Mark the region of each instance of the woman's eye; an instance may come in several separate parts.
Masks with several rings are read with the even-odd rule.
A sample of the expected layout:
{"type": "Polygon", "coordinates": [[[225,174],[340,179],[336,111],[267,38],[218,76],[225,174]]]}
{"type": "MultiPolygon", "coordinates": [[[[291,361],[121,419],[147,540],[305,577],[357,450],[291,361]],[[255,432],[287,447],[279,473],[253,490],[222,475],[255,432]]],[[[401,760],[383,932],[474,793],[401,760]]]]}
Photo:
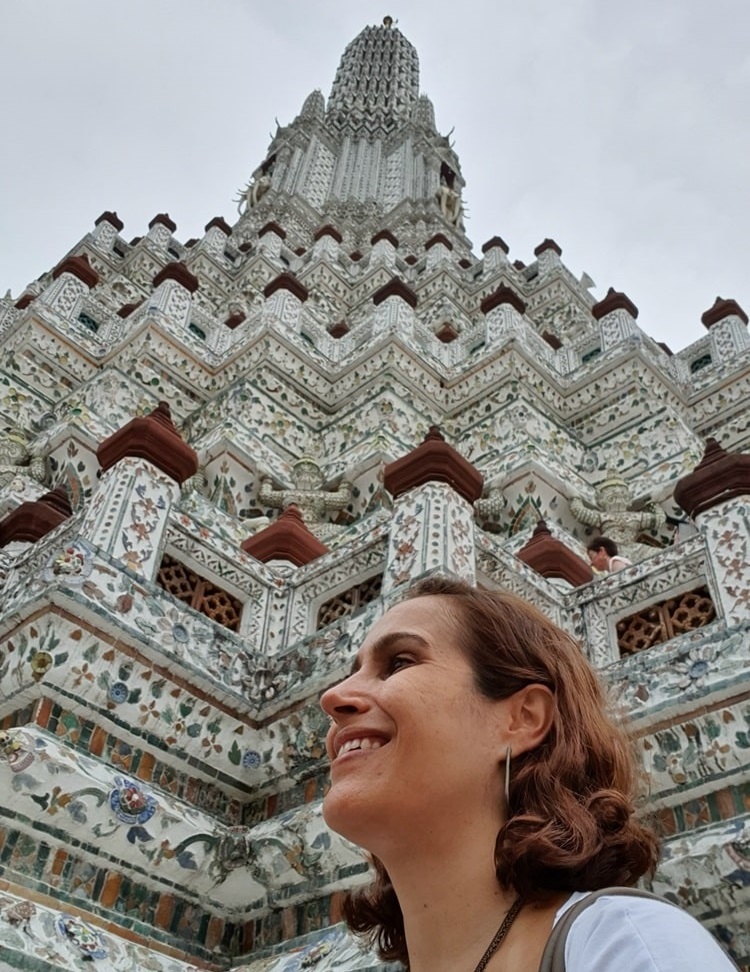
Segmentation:
{"type": "Polygon", "coordinates": [[[388,666],[388,674],[392,674],[401,670],[409,666],[415,662],[411,656],[398,654],[400,655],[394,655],[391,659],[388,666]]]}

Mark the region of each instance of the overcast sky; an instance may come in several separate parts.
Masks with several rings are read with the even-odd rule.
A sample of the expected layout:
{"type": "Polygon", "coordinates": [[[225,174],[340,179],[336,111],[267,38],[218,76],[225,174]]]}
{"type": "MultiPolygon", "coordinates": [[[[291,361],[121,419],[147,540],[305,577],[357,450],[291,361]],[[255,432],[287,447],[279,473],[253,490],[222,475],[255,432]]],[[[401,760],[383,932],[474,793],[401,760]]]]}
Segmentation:
{"type": "Polygon", "coordinates": [[[639,324],[677,351],[706,333],[699,318],[718,295],[735,298],[750,313],[750,192],[750,2],[744,0],[630,0],[625,4],[595,0],[542,0],[372,3],[338,0],[4,0],[0,73],[5,138],[0,156],[0,287],[15,295],[74,246],[104,209],[116,210],[125,223],[124,238],[141,235],[156,212],[168,212],[177,224],[177,239],[199,236],[212,216],[236,220],[235,193],[263,158],[276,122],[291,122],[309,91],[319,87],[327,98],[343,48],[363,27],[391,14],[420,55],[421,87],[434,101],[438,128],[452,135],[466,181],[467,231],[476,248],[497,233],[511,246],[511,258],[531,262],[535,245],[550,236],[563,248],[563,260],[576,277],[587,271],[600,298],[610,285],[625,291],[640,309],[639,324]]]}

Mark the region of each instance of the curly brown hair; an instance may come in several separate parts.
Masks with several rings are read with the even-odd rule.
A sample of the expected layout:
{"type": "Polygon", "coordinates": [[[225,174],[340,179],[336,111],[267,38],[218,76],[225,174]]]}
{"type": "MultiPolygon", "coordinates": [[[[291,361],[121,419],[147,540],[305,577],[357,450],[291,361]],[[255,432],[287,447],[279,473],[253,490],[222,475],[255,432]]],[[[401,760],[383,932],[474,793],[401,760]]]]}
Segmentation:
{"type": "MultiPolygon", "coordinates": [[[[603,688],[575,641],[536,609],[513,595],[473,588],[460,581],[435,576],[417,583],[409,592],[408,599],[436,594],[450,601],[448,610],[455,620],[459,646],[472,664],[477,690],[489,699],[505,700],[528,684],[544,684],[553,691],[556,705],[550,732],[540,746],[513,759],[506,821],[497,835],[495,850],[496,875],[500,886],[514,890],[526,901],[542,900],[552,892],[593,890],[613,885],[633,885],[644,874],[653,873],[660,853],[656,834],[635,815],[635,802],[640,774],[628,734],[607,715],[603,688]]],[[[348,893],[342,907],[349,929],[370,939],[385,961],[408,961],[401,908],[384,865],[374,857],[375,880],[368,886],[348,893]]]]}

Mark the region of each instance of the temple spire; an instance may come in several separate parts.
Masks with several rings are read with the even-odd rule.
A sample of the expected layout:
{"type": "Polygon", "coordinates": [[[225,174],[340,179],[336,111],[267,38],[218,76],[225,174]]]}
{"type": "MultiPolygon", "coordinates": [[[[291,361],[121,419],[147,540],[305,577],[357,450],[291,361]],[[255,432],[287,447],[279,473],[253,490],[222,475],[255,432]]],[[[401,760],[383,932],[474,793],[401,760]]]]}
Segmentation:
{"type": "Polygon", "coordinates": [[[419,97],[419,62],[416,50],[397,28],[392,26],[392,18],[386,17],[382,26],[368,26],[346,47],[332,86],[328,107],[328,116],[331,123],[341,130],[358,126],[363,116],[379,116],[385,126],[393,126],[410,118],[419,97]]]}
{"type": "Polygon", "coordinates": [[[324,224],[349,226],[345,247],[349,253],[366,250],[373,235],[386,228],[408,248],[421,253],[426,241],[440,233],[460,252],[468,254],[470,245],[464,233],[463,181],[458,158],[448,138],[436,130],[434,109],[429,98],[420,92],[418,52],[387,16],[381,25],[366,27],[344,50],[327,103],[318,89],[306,98],[299,115],[287,126],[279,126],[265,156],[239,193],[240,223],[233,238],[238,245],[252,240],[269,220],[270,211],[279,212],[280,203],[294,211],[300,237],[286,241],[290,249],[306,249],[310,237],[324,224]]]}

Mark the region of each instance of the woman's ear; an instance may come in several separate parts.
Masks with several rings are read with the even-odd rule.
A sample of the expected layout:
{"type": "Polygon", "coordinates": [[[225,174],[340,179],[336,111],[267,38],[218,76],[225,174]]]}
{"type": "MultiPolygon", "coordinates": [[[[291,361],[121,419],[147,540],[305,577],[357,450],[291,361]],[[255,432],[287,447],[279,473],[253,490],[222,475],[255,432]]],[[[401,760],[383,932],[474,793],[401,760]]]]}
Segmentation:
{"type": "Polygon", "coordinates": [[[547,686],[535,683],[526,686],[506,700],[508,704],[506,729],[507,737],[507,744],[511,747],[513,756],[532,750],[543,742],[551,727],[557,703],[552,692],[547,686]]]}

